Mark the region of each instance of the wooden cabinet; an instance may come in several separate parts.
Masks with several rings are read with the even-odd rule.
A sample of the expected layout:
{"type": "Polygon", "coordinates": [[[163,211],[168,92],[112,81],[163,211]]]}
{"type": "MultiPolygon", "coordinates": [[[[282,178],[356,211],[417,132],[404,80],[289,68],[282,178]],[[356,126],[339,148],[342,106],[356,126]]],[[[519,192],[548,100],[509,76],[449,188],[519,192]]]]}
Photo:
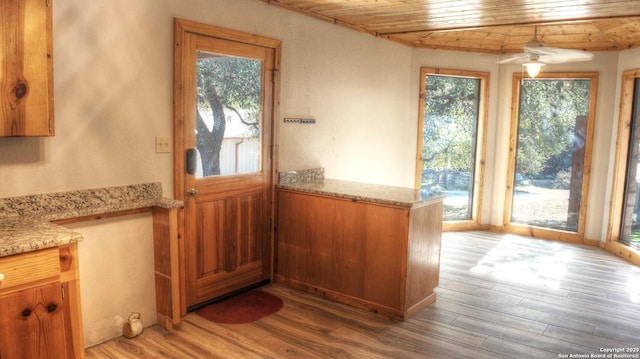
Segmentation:
{"type": "Polygon", "coordinates": [[[52,0],[2,0],[0,4],[0,70],[0,137],[13,136],[54,136],[53,83],[52,40],[52,0]]]}
{"type": "Polygon", "coordinates": [[[0,258],[0,342],[0,358],[83,358],[84,354],[78,285],[77,246],[73,244],[55,248],[51,248],[0,258]]]}
{"type": "Polygon", "coordinates": [[[278,190],[278,202],[276,280],[297,288],[320,294],[335,300],[400,320],[406,319],[434,301],[436,296],[433,290],[438,284],[442,217],[442,198],[409,207],[389,205],[283,190],[278,190]]]}
{"type": "Polygon", "coordinates": [[[3,315],[0,319],[0,352],[3,358],[67,358],[64,318],[62,307],[61,283],[57,282],[6,295],[0,297],[0,311],[3,315]]]}

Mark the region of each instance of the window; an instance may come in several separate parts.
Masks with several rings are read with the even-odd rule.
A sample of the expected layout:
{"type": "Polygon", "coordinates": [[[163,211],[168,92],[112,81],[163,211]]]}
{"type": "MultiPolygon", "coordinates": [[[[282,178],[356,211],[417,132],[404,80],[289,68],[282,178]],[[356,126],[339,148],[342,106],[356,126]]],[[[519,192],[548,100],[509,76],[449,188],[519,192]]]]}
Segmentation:
{"type": "Polygon", "coordinates": [[[613,179],[613,184],[606,249],[610,250],[624,257],[637,261],[640,256],[639,204],[638,191],[638,171],[640,140],[640,70],[630,70],[623,73],[621,94],[620,113],[617,136],[616,158],[613,179]]]}
{"type": "Polygon", "coordinates": [[[200,178],[210,176],[257,172],[260,170],[261,151],[260,134],[260,126],[262,95],[262,61],[255,59],[230,56],[203,51],[197,51],[196,62],[196,145],[198,156],[196,176],[200,178]]]}
{"type": "Polygon", "coordinates": [[[624,202],[622,210],[622,222],[620,230],[620,241],[628,245],[640,248],[640,201],[638,189],[638,183],[640,180],[640,173],[638,173],[638,166],[640,166],[640,78],[636,78],[634,82],[633,98],[631,112],[629,138],[627,142],[628,146],[626,170],[626,178],[624,190],[624,202]]]}
{"type": "Polygon", "coordinates": [[[481,200],[481,181],[483,173],[484,139],[484,131],[486,115],[486,102],[489,75],[486,73],[463,71],[423,68],[421,72],[420,111],[417,171],[416,187],[425,192],[440,191],[448,195],[444,202],[444,212],[445,228],[450,230],[455,226],[466,226],[479,223],[479,208],[481,200]]]}
{"type": "Polygon", "coordinates": [[[508,193],[505,206],[505,219],[508,229],[530,233],[543,238],[583,240],[583,236],[590,163],[595,99],[597,84],[597,74],[591,73],[586,74],[566,73],[562,74],[543,74],[534,79],[523,79],[521,74],[515,74],[513,80],[514,92],[512,108],[517,110],[512,114],[508,183],[508,193]]]}

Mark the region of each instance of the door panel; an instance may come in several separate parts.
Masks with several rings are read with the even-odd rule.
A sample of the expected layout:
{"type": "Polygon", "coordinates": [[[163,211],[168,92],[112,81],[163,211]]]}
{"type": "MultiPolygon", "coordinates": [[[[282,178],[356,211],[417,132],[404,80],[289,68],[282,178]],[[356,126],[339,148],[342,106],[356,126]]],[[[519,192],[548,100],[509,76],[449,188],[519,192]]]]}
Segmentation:
{"type": "Polygon", "coordinates": [[[268,248],[268,223],[263,220],[263,205],[264,199],[261,191],[232,195],[224,195],[196,200],[197,216],[197,233],[193,251],[189,251],[187,261],[190,267],[189,272],[195,274],[195,281],[189,281],[191,287],[189,292],[198,293],[191,298],[192,305],[203,302],[268,278],[269,261],[268,248]]]}
{"type": "Polygon", "coordinates": [[[182,31],[192,23],[177,19],[176,36],[179,42],[176,57],[176,137],[173,144],[179,153],[175,156],[176,198],[184,198],[183,224],[183,249],[185,261],[185,307],[191,307],[269,279],[271,274],[271,257],[272,169],[271,156],[273,104],[275,84],[276,49],[270,46],[261,46],[255,36],[244,39],[241,34],[231,31],[205,31],[198,33],[205,25],[196,26],[195,31],[182,31]],[[185,167],[187,149],[197,149],[196,171],[188,174],[185,167]]]}

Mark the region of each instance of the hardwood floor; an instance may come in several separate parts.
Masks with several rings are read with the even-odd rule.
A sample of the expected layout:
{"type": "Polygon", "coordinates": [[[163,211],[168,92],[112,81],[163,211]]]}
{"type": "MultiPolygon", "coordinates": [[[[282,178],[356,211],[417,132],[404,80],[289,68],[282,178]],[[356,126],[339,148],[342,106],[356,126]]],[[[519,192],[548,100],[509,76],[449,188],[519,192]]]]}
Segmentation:
{"type": "Polygon", "coordinates": [[[86,350],[87,358],[542,358],[597,357],[590,354],[607,354],[606,349],[627,348],[627,352],[619,352],[617,358],[640,358],[640,268],[596,247],[582,246],[491,232],[463,232],[443,234],[440,283],[435,303],[405,322],[396,322],[273,283],[262,288],[281,297],[285,304],[278,313],[249,324],[227,325],[212,323],[191,312],[185,317],[182,329],[168,332],[156,326],[146,328],[141,336],[131,340],[121,337],[86,350]]]}

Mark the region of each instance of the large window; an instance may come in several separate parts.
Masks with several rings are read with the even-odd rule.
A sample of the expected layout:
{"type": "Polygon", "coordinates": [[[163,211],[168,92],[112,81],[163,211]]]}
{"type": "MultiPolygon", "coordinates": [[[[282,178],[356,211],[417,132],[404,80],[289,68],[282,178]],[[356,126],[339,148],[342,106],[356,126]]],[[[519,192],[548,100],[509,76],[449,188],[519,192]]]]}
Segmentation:
{"type": "Polygon", "coordinates": [[[544,74],[534,79],[523,79],[520,73],[514,76],[514,92],[512,108],[517,110],[512,114],[508,195],[505,207],[505,221],[511,229],[519,228],[528,233],[537,230],[539,236],[557,239],[559,233],[567,238],[582,239],[583,235],[588,183],[588,172],[591,156],[591,144],[597,75],[592,73],[586,74],[565,73],[561,74],[544,74]]]}
{"type": "Polygon", "coordinates": [[[421,72],[420,122],[417,177],[417,187],[424,192],[440,191],[447,194],[444,204],[444,216],[445,224],[468,222],[478,223],[478,209],[480,201],[484,140],[484,121],[486,117],[485,101],[488,84],[488,73],[423,68],[421,72]]]}
{"type": "Polygon", "coordinates": [[[640,177],[640,69],[625,71],[623,74],[620,101],[620,110],[616,146],[616,157],[613,179],[613,185],[606,248],[637,263],[640,263],[640,198],[638,192],[640,177]]]}
{"type": "Polygon", "coordinates": [[[626,178],[624,190],[624,202],[622,210],[622,221],[619,240],[625,244],[640,248],[640,192],[638,192],[638,183],[640,180],[640,174],[637,169],[640,165],[640,78],[636,78],[634,82],[633,98],[631,111],[630,126],[630,130],[628,142],[628,150],[626,172],[626,178]]]}

